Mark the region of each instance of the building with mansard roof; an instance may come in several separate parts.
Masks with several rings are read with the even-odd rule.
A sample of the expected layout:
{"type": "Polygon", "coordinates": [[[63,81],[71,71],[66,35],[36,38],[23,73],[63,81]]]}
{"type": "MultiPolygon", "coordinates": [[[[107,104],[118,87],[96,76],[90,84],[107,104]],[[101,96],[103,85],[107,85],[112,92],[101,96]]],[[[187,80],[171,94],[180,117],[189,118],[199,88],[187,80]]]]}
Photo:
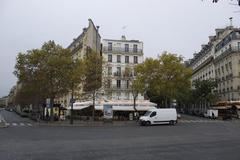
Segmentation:
{"type": "MultiPolygon", "coordinates": [[[[240,28],[235,28],[231,26],[225,27],[227,28],[216,29],[216,35],[212,36],[209,36],[209,41],[206,45],[202,45],[202,48],[200,52],[194,54],[194,58],[190,60],[190,66],[193,70],[191,81],[200,80],[213,79],[217,80],[218,85],[214,91],[218,96],[219,100],[224,101],[240,101],[240,28]]],[[[206,103],[204,108],[208,107],[206,103]]]]}

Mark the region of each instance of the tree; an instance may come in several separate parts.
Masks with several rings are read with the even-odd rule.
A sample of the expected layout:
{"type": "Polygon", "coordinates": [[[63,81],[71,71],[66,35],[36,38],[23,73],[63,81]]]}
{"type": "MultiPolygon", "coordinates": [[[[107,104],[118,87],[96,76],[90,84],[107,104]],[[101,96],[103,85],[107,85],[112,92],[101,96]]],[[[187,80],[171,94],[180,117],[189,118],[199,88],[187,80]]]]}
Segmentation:
{"type": "Polygon", "coordinates": [[[148,84],[147,91],[148,96],[150,100],[158,104],[158,105],[167,107],[173,101],[171,100],[177,99],[178,92],[179,94],[183,88],[190,88],[190,84],[191,70],[185,67],[183,63],[183,58],[174,54],[169,53],[165,52],[160,56],[156,59],[151,59],[153,58],[148,59],[142,64],[138,65],[136,68],[137,73],[140,78],[143,81],[148,84]]]}
{"type": "Polygon", "coordinates": [[[69,89],[69,74],[65,74],[69,71],[69,67],[73,62],[72,56],[69,50],[64,48],[57,44],[53,41],[49,41],[44,43],[41,49],[34,49],[29,51],[25,54],[20,53],[17,58],[17,62],[15,66],[15,74],[18,78],[19,82],[25,84],[29,87],[29,91],[33,93],[33,94],[37,94],[41,95],[41,98],[50,98],[50,105],[51,111],[50,116],[53,121],[53,105],[55,96],[60,96],[68,93],[69,89]]]}
{"type": "Polygon", "coordinates": [[[144,82],[141,78],[143,77],[139,76],[132,76],[134,75],[133,72],[138,73],[136,72],[134,67],[131,67],[127,65],[125,68],[123,76],[127,79],[129,83],[130,91],[132,93],[133,99],[133,107],[135,112],[137,112],[136,103],[137,98],[139,93],[143,93],[145,88],[143,87],[145,87],[145,83],[144,82]]]}
{"type": "Polygon", "coordinates": [[[96,95],[99,89],[101,88],[102,84],[102,62],[103,62],[102,58],[99,53],[94,52],[92,49],[88,49],[87,55],[84,58],[84,62],[86,70],[85,71],[84,91],[88,93],[92,96],[93,105],[92,114],[92,118],[94,121],[95,117],[95,103],[96,95]]]}
{"type": "Polygon", "coordinates": [[[69,68],[66,73],[68,78],[68,86],[71,93],[71,111],[70,124],[73,124],[73,112],[74,94],[76,90],[81,90],[82,85],[81,84],[83,83],[85,76],[85,66],[83,60],[77,59],[73,59],[72,63],[69,66],[69,68]]]}
{"type": "Polygon", "coordinates": [[[195,86],[194,92],[196,93],[194,93],[196,97],[196,100],[199,102],[204,101],[212,103],[216,101],[217,99],[217,95],[212,91],[217,87],[217,83],[216,80],[212,79],[208,79],[206,80],[197,80],[193,82],[194,88],[195,86]]]}

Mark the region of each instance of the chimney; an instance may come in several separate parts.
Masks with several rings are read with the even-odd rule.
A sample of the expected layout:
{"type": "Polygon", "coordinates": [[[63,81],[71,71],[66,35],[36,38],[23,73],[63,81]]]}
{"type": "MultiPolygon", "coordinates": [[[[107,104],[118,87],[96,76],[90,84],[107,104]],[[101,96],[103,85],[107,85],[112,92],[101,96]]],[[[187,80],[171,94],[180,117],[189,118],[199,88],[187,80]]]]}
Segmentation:
{"type": "Polygon", "coordinates": [[[126,40],[126,37],[123,35],[122,34],[121,40],[126,40]]]}
{"type": "Polygon", "coordinates": [[[225,29],[215,29],[215,31],[218,38],[220,35],[224,30],[225,29]]]}
{"type": "Polygon", "coordinates": [[[209,41],[212,41],[214,38],[214,36],[209,36],[209,41]]]}
{"type": "Polygon", "coordinates": [[[201,47],[202,50],[206,45],[207,44],[202,44],[201,47]]]}

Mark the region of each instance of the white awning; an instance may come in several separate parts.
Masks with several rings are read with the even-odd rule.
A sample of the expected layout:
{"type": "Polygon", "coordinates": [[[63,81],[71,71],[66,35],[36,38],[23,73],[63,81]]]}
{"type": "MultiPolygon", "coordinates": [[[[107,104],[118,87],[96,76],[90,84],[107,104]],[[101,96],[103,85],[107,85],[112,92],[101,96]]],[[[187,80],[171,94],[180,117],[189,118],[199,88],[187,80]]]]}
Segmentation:
{"type": "Polygon", "coordinates": [[[238,109],[240,109],[240,105],[233,105],[238,109]]]}
{"type": "MultiPolygon", "coordinates": [[[[133,102],[131,101],[118,100],[116,101],[107,102],[101,101],[96,101],[95,104],[95,110],[103,110],[103,106],[106,105],[111,105],[113,107],[113,111],[134,111],[133,102]]],[[[148,101],[146,100],[142,100],[140,101],[136,101],[136,107],[137,111],[147,111],[147,110],[156,108],[156,104],[148,101]]],[[[73,110],[81,110],[85,108],[89,107],[93,104],[92,101],[86,101],[84,102],[75,102],[73,105],[73,110]]],[[[71,106],[70,106],[67,109],[71,110],[71,106]]]]}
{"type": "MultiPolygon", "coordinates": [[[[92,102],[90,101],[86,101],[84,102],[77,102],[73,103],[73,110],[81,110],[88,107],[92,105],[92,102]]],[[[71,106],[68,106],[70,107],[66,108],[70,110],[71,108],[71,106]]]]}
{"type": "MultiPolygon", "coordinates": [[[[133,102],[128,100],[115,100],[117,101],[103,102],[95,106],[95,109],[98,110],[103,110],[103,105],[111,105],[113,107],[113,111],[134,111],[133,102]]],[[[141,111],[147,111],[147,110],[156,108],[157,105],[156,104],[151,102],[147,100],[139,100],[137,101],[136,102],[136,110],[141,111]]]]}
{"type": "MultiPolygon", "coordinates": [[[[132,106],[111,106],[113,107],[113,111],[134,111],[134,107],[132,106]]],[[[157,108],[155,107],[141,106],[136,106],[137,111],[148,111],[146,110],[157,108]]],[[[103,110],[103,106],[95,106],[95,110],[103,110]]]]}
{"type": "Polygon", "coordinates": [[[218,109],[216,110],[223,109],[230,109],[232,107],[230,106],[214,106],[216,107],[212,107],[212,109],[218,109]]]}

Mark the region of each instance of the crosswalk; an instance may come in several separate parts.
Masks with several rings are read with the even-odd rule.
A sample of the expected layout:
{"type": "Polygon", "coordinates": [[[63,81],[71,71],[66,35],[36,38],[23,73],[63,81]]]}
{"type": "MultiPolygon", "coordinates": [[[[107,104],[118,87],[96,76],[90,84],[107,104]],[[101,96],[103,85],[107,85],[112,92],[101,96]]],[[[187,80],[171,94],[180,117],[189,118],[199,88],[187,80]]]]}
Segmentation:
{"type": "Polygon", "coordinates": [[[15,122],[11,123],[5,123],[6,126],[11,127],[31,127],[34,125],[32,123],[24,122],[15,122]]]}

